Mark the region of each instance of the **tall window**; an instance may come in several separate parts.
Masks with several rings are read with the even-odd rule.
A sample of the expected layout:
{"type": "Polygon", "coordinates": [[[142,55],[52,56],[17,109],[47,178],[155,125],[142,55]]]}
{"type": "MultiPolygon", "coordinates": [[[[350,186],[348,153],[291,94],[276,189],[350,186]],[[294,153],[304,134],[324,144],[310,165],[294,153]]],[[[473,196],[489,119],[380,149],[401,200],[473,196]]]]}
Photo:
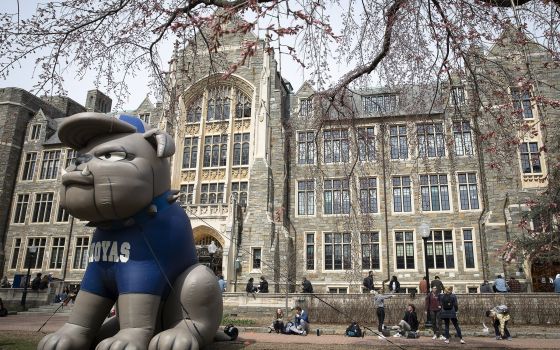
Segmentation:
{"type": "Polygon", "coordinates": [[[201,204],[219,204],[224,203],[223,198],[224,200],[224,183],[211,183],[207,184],[201,184],[201,194],[200,200],[201,204]]]}
{"type": "Polygon", "coordinates": [[[525,142],[520,144],[520,153],[522,169],[523,173],[542,173],[540,154],[537,142],[525,142]]]}
{"type": "Polygon", "coordinates": [[[306,117],[312,115],[312,99],[310,98],[306,99],[301,99],[299,100],[300,106],[299,115],[302,116],[306,117]]]}
{"type": "Polygon", "coordinates": [[[204,157],[204,167],[212,167],[225,166],[227,158],[227,143],[228,135],[215,135],[213,136],[205,136],[204,157]]]}
{"type": "Polygon", "coordinates": [[[252,248],[252,269],[261,269],[261,248],[252,248]]]}
{"type": "Polygon", "coordinates": [[[314,180],[303,180],[298,182],[298,215],[315,215],[315,195],[314,180]]]}
{"type": "Polygon", "coordinates": [[[229,97],[230,95],[230,87],[226,86],[221,86],[213,88],[209,91],[207,105],[207,122],[229,120],[230,115],[230,111],[231,101],[229,97]]]}
{"type": "Polygon", "coordinates": [[[459,194],[460,200],[460,206],[461,210],[479,209],[479,203],[478,194],[476,173],[458,173],[459,194]]]}
{"type": "Polygon", "coordinates": [[[462,230],[463,234],[464,256],[465,260],[465,268],[475,268],[474,248],[474,244],[473,233],[472,229],[464,229],[462,230]]]}
{"type": "Polygon", "coordinates": [[[411,180],[409,176],[396,176],[392,178],[393,192],[393,212],[412,212],[411,180]]]}
{"type": "Polygon", "coordinates": [[[315,234],[313,233],[306,233],[306,270],[315,270],[315,234]]]}
{"type": "Polygon", "coordinates": [[[68,168],[71,164],[73,164],[78,155],[78,152],[75,150],[71,149],[67,149],[66,152],[66,157],[64,169],[68,168]]]}
{"type": "Polygon", "coordinates": [[[380,253],[379,232],[361,232],[361,242],[362,264],[362,269],[380,269],[380,253]]]}
{"type": "Polygon", "coordinates": [[[363,96],[362,99],[363,109],[365,114],[376,112],[390,112],[396,110],[397,106],[397,98],[396,94],[379,94],[377,95],[363,96]]]}
{"type": "Polygon", "coordinates": [[[193,204],[194,200],[194,184],[186,184],[180,186],[181,198],[181,202],[184,204],[193,204]]]}
{"type": "Polygon", "coordinates": [[[443,131],[443,127],[442,123],[430,123],[426,124],[417,124],[417,133],[419,152],[420,157],[445,157],[445,147],[443,131]]]}
{"type": "Polygon", "coordinates": [[[531,94],[529,90],[512,87],[510,89],[514,108],[517,113],[525,119],[533,119],[534,117],[532,109],[531,94]]]}
{"type": "Polygon", "coordinates": [[[246,205],[247,204],[247,200],[248,182],[232,182],[232,194],[237,200],[238,204],[242,205],[246,205]]]}
{"type": "Polygon", "coordinates": [[[251,100],[249,96],[242,92],[238,90],[237,89],[236,98],[237,96],[236,109],[236,118],[250,118],[251,116],[251,100]]]}
{"type": "Polygon", "coordinates": [[[324,258],[325,270],[346,270],[351,269],[351,233],[325,233],[324,240],[324,258]]]}
{"type": "Polygon", "coordinates": [[[140,119],[145,123],[149,125],[150,125],[151,121],[151,114],[149,113],[141,113],[143,114],[139,114],[139,119],[140,119]]]}
{"type": "Polygon", "coordinates": [[[59,222],[68,222],[69,220],[69,212],[60,205],[60,203],[59,203],[56,217],[56,221],[59,222]]]}
{"type": "Polygon", "coordinates": [[[405,125],[395,125],[389,127],[390,133],[390,147],[391,159],[407,159],[408,157],[407,129],[405,125]]]}
{"type": "Polygon", "coordinates": [[[49,269],[61,269],[63,261],[65,245],[65,237],[54,237],[52,240],[52,245],[50,261],[49,265],[49,269]]]}
{"type": "Polygon", "coordinates": [[[298,135],[298,164],[315,164],[315,133],[312,131],[304,131],[302,132],[298,132],[297,137],[298,135]]]}
{"type": "Polygon", "coordinates": [[[41,126],[40,124],[33,124],[31,127],[29,138],[30,141],[37,140],[40,138],[41,126]]]}
{"type": "Polygon", "coordinates": [[[241,165],[249,165],[249,149],[250,133],[243,133],[241,134],[234,134],[233,164],[234,166],[241,165]]]}
{"type": "Polygon", "coordinates": [[[427,262],[429,268],[445,269],[454,268],[454,260],[453,237],[452,230],[432,230],[427,241],[427,262]]]}
{"type": "Polygon", "coordinates": [[[193,169],[197,167],[198,153],[198,137],[185,137],[184,140],[183,152],[183,156],[182,169],[193,169]]]}
{"type": "Polygon", "coordinates": [[[324,146],[324,163],[332,163],[347,162],[349,159],[349,149],[348,130],[328,130],[323,132],[324,146]]]}
{"type": "Polygon", "coordinates": [[[13,216],[13,223],[25,223],[26,215],[29,202],[29,194],[18,194],[17,197],[16,204],[13,216]]]}
{"type": "Polygon", "coordinates": [[[439,175],[420,175],[420,184],[422,203],[422,211],[433,211],[450,210],[449,193],[447,175],[439,175]]]}
{"type": "Polygon", "coordinates": [[[43,259],[45,251],[46,243],[46,237],[40,237],[38,238],[28,238],[27,248],[34,246],[37,248],[36,252],[33,254],[27,249],[24,266],[26,268],[30,267],[33,269],[41,269],[42,267],[43,259]]]}
{"type": "Polygon", "coordinates": [[[199,98],[199,99],[192,103],[187,112],[187,123],[199,123],[201,119],[202,113],[202,98],[199,98]]]}
{"type": "Polygon", "coordinates": [[[73,269],[85,269],[87,265],[88,259],[89,237],[76,237],[76,244],[74,254],[73,269]]]}
{"type": "Polygon", "coordinates": [[[460,156],[473,155],[473,142],[471,133],[470,122],[466,121],[453,122],[453,130],[455,150],[455,155],[460,156]]]}
{"type": "Polygon", "coordinates": [[[415,269],[414,236],[412,231],[395,231],[396,267],[398,269],[415,269]]]}
{"type": "Polygon", "coordinates": [[[350,204],[349,183],[348,179],[330,179],[324,181],[324,214],[348,214],[350,211],[350,204]]]}
{"type": "Polygon", "coordinates": [[[61,153],[60,149],[53,151],[43,151],[43,158],[42,162],[40,175],[40,179],[56,179],[58,175],[59,165],[61,153]]]}
{"type": "Polygon", "coordinates": [[[45,193],[37,193],[35,196],[35,202],[34,204],[32,221],[34,223],[49,222],[52,209],[53,201],[53,192],[47,192],[45,193]]]}
{"type": "Polygon", "coordinates": [[[461,106],[465,105],[466,98],[465,95],[465,91],[463,86],[455,86],[451,88],[451,103],[455,106],[461,106]]]}
{"type": "Polygon", "coordinates": [[[10,265],[10,269],[16,269],[18,261],[21,248],[21,244],[22,240],[21,238],[17,238],[15,239],[14,240],[14,245],[12,251],[12,257],[10,265]]]}
{"type": "Polygon", "coordinates": [[[362,213],[378,213],[377,196],[377,182],[375,177],[369,177],[367,178],[360,178],[359,181],[360,186],[359,190],[360,196],[360,204],[362,213]]]}
{"type": "Polygon", "coordinates": [[[25,158],[25,162],[24,160],[22,175],[21,179],[22,181],[26,181],[33,180],[33,178],[35,170],[37,158],[37,153],[35,152],[27,152],[25,158]]]}
{"type": "Polygon", "coordinates": [[[376,151],[375,144],[375,140],[374,127],[367,127],[365,128],[359,128],[357,138],[358,136],[358,155],[360,161],[371,161],[375,160],[375,155],[376,151]]]}

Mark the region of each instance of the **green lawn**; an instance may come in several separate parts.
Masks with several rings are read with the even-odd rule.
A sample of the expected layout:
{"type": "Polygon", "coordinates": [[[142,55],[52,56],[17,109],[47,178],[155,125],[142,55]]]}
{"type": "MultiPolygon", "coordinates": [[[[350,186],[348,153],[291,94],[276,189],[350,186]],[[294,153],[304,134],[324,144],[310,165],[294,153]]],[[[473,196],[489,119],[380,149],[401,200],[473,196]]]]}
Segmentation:
{"type": "Polygon", "coordinates": [[[39,341],[46,334],[34,332],[5,331],[4,331],[0,332],[0,350],[35,350],[39,341]]]}

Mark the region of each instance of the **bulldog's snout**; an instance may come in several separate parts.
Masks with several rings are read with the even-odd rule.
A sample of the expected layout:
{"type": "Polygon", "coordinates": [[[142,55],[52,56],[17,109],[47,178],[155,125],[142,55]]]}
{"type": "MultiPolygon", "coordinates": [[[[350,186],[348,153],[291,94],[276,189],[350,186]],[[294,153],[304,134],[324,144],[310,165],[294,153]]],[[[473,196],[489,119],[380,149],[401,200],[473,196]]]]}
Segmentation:
{"type": "Polygon", "coordinates": [[[93,177],[87,166],[83,169],[76,169],[73,171],[69,171],[65,174],[63,174],[62,179],[62,185],[66,187],[72,185],[93,185],[94,181],[93,177]]]}

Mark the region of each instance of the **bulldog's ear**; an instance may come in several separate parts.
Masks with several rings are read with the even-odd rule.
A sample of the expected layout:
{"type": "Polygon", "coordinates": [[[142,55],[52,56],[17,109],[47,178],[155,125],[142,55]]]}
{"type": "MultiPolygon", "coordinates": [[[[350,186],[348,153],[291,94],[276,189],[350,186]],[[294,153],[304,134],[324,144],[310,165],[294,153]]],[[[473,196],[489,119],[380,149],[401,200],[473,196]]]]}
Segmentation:
{"type": "Polygon", "coordinates": [[[156,148],[157,156],[163,158],[172,156],[175,152],[175,145],[173,140],[170,135],[157,129],[149,130],[143,134],[144,138],[149,142],[156,148]]]}

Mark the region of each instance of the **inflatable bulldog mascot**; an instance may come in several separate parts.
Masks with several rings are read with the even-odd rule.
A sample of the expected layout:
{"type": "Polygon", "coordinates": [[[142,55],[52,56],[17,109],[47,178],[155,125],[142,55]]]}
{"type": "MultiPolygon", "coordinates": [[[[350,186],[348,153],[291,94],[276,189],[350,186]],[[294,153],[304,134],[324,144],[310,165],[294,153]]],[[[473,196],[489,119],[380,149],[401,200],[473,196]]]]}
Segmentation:
{"type": "Polygon", "coordinates": [[[58,132],[60,140],[66,145],[78,151],[78,157],[62,177],[61,204],[74,216],[96,227],[89,252],[89,261],[75,305],[67,323],[55,333],[44,336],[37,349],[89,349],[97,344],[96,349],[198,349],[211,342],[217,333],[222,314],[222,298],[216,278],[210,269],[198,264],[190,222],[183,209],[175,202],[176,198],[170,191],[170,167],[169,158],[175,151],[174,143],[169,135],[156,129],[151,129],[138,118],[125,115],[111,117],[104,114],[87,112],[74,115],[62,122],[58,132]],[[117,301],[117,316],[106,320],[107,314],[117,301]]]}

